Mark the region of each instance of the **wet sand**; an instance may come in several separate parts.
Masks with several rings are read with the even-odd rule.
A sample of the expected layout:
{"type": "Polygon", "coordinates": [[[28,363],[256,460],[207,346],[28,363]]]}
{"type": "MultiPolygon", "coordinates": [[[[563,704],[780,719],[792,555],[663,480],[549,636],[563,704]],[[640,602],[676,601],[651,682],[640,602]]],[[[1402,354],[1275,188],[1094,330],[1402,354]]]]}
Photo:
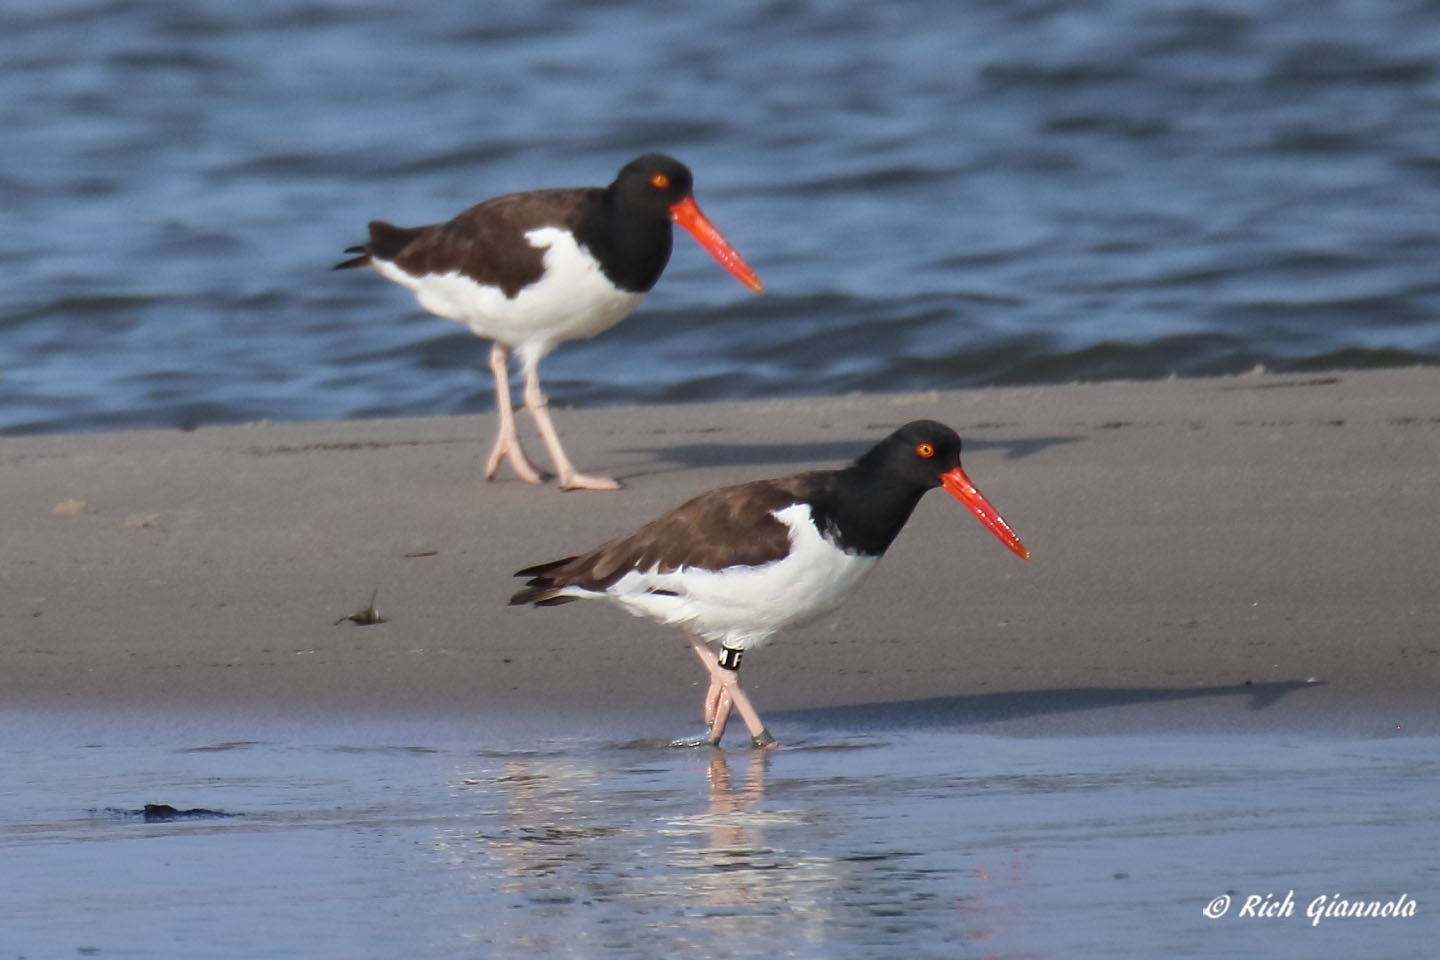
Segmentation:
{"type": "Polygon", "coordinates": [[[1021,732],[1100,732],[1161,726],[1206,732],[1289,726],[1362,732],[1435,732],[1440,671],[1440,370],[1409,370],[977,390],[950,393],[556,412],[570,451],[581,469],[620,476],[621,494],[569,493],[480,476],[494,423],[490,416],[347,422],[0,439],[4,549],[0,562],[0,699],[6,706],[395,714],[455,713],[577,719],[666,734],[696,718],[702,672],[679,635],[597,603],[538,610],[507,607],[514,569],[593,546],[710,486],[845,462],[901,422],[925,416],[953,424],[966,440],[965,468],[1026,541],[1035,559],[1018,562],[949,498],[933,492],[852,603],[824,622],[783,636],[745,660],[745,685],[774,728],[837,710],[871,726],[948,722],[1021,732]],[[382,624],[336,621],[367,606],[374,590],[382,624]]]}
{"type": "Polygon", "coordinates": [[[0,853],[16,883],[0,884],[6,955],[175,958],[412,957],[416,958],[658,956],[845,958],[1279,956],[1415,958],[1433,955],[1437,737],[1343,739],[1302,736],[1165,735],[1016,737],[928,731],[852,734],[834,726],[786,724],[794,739],[782,751],[648,749],[601,739],[523,737],[477,749],[473,726],[441,720],[149,723],[0,713],[11,740],[0,853]],[[1316,900],[1409,905],[1400,915],[1311,920],[1316,900]],[[218,810],[226,815],[147,821],[143,804],[218,810]],[[1256,920],[1243,912],[1249,899],[1288,897],[1293,912],[1256,920]]]}

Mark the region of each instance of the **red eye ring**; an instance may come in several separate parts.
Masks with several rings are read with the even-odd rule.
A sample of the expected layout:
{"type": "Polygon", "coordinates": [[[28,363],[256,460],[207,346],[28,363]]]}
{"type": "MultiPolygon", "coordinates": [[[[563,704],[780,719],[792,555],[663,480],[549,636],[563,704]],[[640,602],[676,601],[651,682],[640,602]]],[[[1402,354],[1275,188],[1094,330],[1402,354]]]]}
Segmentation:
{"type": "Polygon", "coordinates": [[[650,183],[654,188],[662,190],[667,189],[670,185],[670,179],[667,174],[660,172],[656,172],[650,179],[650,183]]]}
{"type": "Polygon", "coordinates": [[[925,459],[931,459],[935,454],[935,448],[932,443],[922,442],[915,447],[915,452],[918,457],[925,459]]]}

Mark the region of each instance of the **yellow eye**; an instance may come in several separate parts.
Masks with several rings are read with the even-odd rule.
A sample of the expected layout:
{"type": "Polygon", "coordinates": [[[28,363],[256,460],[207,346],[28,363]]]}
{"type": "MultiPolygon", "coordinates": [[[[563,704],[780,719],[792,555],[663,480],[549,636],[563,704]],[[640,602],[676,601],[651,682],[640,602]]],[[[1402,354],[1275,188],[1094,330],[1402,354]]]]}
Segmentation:
{"type": "Polygon", "coordinates": [[[650,183],[654,188],[662,190],[667,189],[670,185],[670,179],[667,174],[656,172],[650,179],[650,183]]]}
{"type": "Polygon", "coordinates": [[[932,458],[935,453],[935,448],[931,443],[925,442],[917,445],[915,449],[916,454],[921,458],[926,459],[932,458]]]}

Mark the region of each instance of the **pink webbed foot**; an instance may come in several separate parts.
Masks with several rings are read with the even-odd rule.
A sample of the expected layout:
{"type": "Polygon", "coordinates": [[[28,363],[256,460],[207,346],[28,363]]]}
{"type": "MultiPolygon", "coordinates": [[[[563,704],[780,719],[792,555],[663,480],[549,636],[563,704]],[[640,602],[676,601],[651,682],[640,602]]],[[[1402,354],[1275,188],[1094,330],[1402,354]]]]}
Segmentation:
{"type": "Polygon", "coordinates": [[[561,489],[570,490],[613,491],[621,489],[621,484],[615,479],[602,476],[584,474],[572,471],[568,475],[562,472],[558,479],[558,485],[561,489]]]}

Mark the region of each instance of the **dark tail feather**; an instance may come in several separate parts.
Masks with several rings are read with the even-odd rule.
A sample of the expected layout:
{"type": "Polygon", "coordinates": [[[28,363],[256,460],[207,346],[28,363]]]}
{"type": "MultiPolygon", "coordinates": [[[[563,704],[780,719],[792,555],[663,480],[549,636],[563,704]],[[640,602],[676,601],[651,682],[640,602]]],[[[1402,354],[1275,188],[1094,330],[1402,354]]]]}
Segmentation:
{"type": "Polygon", "coordinates": [[[568,596],[557,596],[556,592],[561,586],[545,574],[568,563],[576,558],[572,556],[560,560],[543,563],[517,571],[513,576],[526,576],[531,577],[525,588],[514,594],[509,601],[510,605],[554,606],[570,602],[579,598],[568,596]]]}
{"type": "Polygon", "coordinates": [[[521,577],[533,577],[538,579],[543,575],[575,560],[577,556],[571,556],[559,560],[542,563],[525,568],[515,572],[512,576],[521,577]]]}
{"type": "Polygon", "coordinates": [[[363,255],[337,263],[331,268],[337,270],[342,269],[363,267],[367,266],[371,263],[371,259],[363,246],[346,248],[345,253],[362,253],[363,255]]]}
{"type": "Polygon", "coordinates": [[[349,247],[344,252],[362,255],[336,264],[333,269],[342,269],[369,266],[374,256],[384,260],[394,260],[405,247],[425,230],[425,227],[408,228],[396,226],[383,221],[372,221],[368,224],[370,239],[366,244],[349,247]]]}
{"type": "Polygon", "coordinates": [[[509,601],[509,605],[521,605],[532,604],[537,607],[556,606],[571,602],[580,598],[569,596],[557,596],[552,593],[557,588],[547,582],[545,584],[529,587],[514,594],[509,601]]]}

